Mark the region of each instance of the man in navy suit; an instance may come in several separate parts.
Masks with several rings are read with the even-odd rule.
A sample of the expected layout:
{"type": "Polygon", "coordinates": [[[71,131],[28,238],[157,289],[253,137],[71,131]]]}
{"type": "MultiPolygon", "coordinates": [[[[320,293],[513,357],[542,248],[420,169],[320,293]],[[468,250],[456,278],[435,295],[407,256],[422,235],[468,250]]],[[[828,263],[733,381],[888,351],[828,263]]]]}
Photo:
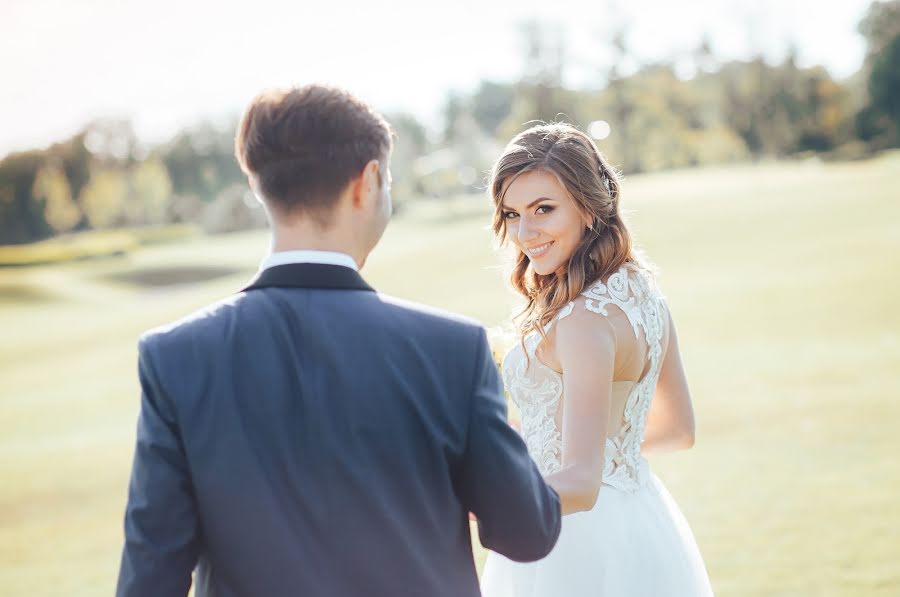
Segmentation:
{"type": "Polygon", "coordinates": [[[186,596],[193,580],[197,597],[280,596],[476,596],[479,590],[471,548],[468,512],[477,517],[482,545],[518,561],[544,558],[557,541],[561,518],[558,496],[545,484],[519,436],[507,424],[502,389],[482,327],[467,319],[378,294],[357,273],[382,235],[391,214],[389,160],[392,144],[389,124],[360,100],[340,89],[313,85],[259,94],[245,112],[236,139],[236,153],[252,187],[267,209],[273,229],[272,251],[255,279],[241,292],[176,323],[144,334],[139,344],[139,371],[142,394],[117,596],[186,596]]]}

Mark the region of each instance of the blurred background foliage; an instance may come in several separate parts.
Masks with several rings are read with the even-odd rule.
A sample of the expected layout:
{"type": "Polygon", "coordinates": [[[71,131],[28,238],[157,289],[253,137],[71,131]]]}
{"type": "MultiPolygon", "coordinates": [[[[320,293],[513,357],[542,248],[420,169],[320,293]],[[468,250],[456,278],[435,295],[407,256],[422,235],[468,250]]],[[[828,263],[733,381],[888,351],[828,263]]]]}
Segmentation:
{"type": "MultiPolygon", "coordinates": [[[[688,453],[654,457],[652,464],[676,497],[697,538],[718,595],[900,595],[900,469],[897,465],[900,371],[900,201],[900,103],[900,0],[873,2],[857,25],[868,51],[855,74],[837,80],[822,66],[801,67],[805,46],[777,60],[723,61],[706,38],[664,63],[641,63],[633,28],[607,23],[589,62],[579,57],[566,29],[537,20],[520,24],[518,62],[507,78],[476,81],[443,97],[440,117],[424,122],[409,112],[386,112],[398,135],[392,162],[395,206],[400,213],[365,266],[365,276],[378,290],[474,317],[493,327],[493,349],[502,354],[514,304],[488,224],[492,215],[483,188],[488,170],[508,140],[534,120],[568,120],[590,134],[627,177],[625,205],[639,245],[660,266],[661,282],[676,316],[698,420],[698,444],[688,453]]],[[[0,595],[92,596],[113,591],[122,541],[122,522],[139,402],[136,337],[236,291],[255,273],[270,241],[264,216],[232,157],[236,114],[230,121],[196,122],[161,142],[147,144],[128,120],[108,118],[87,123],[80,132],[47,148],[8,154],[0,160],[0,264],[38,267],[0,267],[0,527],[0,595]]],[[[814,13],[807,23],[790,24],[796,32],[807,26],[822,35],[814,13]]],[[[475,544],[475,559],[480,570],[486,552],[475,544]]],[[[736,14],[733,20],[750,31],[754,24],[736,14]]]]}
{"type": "MultiPolygon", "coordinates": [[[[900,144],[900,0],[873,3],[857,28],[867,42],[867,56],[858,73],[844,80],[834,80],[824,67],[799,68],[793,51],[778,65],[762,60],[720,62],[702,38],[690,55],[668,63],[643,64],[636,72],[623,76],[618,66],[633,58],[627,45],[628,31],[624,26],[604,40],[609,64],[595,64],[595,85],[584,88],[564,87],[567,51],[565,34],[559,28],[532,21],[519,26],[522,71],[513,82],[482,80],[470,93],[452,92],[444,100],[442,125],[433,131],[408,112],[387,114],[398,135],[393,159],[394,197],[399,211],[413,201],[438,200],[483,191],[488,170],[505,142],[532,121],[566,120],[595,135],[601,148],[625,174],[741,161],[816,156],[824,160],[857,159],[900,144]],[[690,76],[674,64],[690,63],[690,76]]],[[[250,193],[232,155],[235,119],[228,127],[199,122],[163,144],[150,147],[141,144],[127,120],[100,120],[88,124],[81,132],[50,147],[7,155],[0,163],[0,245],[28,244],[71,233],[192,223],[213,234],[266,226],[263,211],[250,193]]]]}

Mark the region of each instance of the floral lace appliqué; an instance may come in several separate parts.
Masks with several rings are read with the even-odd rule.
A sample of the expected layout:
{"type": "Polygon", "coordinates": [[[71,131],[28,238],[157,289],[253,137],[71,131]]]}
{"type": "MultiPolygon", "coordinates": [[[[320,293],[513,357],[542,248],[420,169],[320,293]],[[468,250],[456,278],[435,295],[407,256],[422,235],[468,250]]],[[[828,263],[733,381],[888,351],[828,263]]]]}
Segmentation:
{"type": "Polygon", "coordinates": [[[555,420],[562,394],[562,381],[558,375],[546,375],[546,371],[552,371],[537,359],[535,353],[540,339],[539,335],[535,334],[526,338],[525,346],[528,356],[527,360],[520,345],[516,345],[505,357],[503,363],[503,377],[505,385],[520,412],[521,418],[521,433],[529,452],[542,474],[549,474],[559,469],[562,443],[560,431],[556,429],[555,420]]]}
{"type": "MultiPolygon", "coordinates": [[[[624,266],[604,282],[597,282],[583,292],[586,309],[608,317],[607,305],[615,305],[625,313],[636,335],[644,333],[648,348],[649,369],[641,380],[634,385],[627,399],[621,427],[615,437],[606,439],[603,482],[624,491],[632,492],[644,486],[648,480],[649,466],[640,452],[647,416],[660,370],[662,350],[661,342],[665,324],[662,299],[649,273],[630,266],[624,266]]],[[[530,454],[543,474],[552,473],[561,467],[562,435],[555,425],[563,391],[563,383],[560,375],[534,356],[541,337],[534,333],[524,340],[528,359],[519,344],[507,354],[503,364],[503,378],[511,398],[521,411],[522,425],[521,432],[530,454]]],[[[558,320],[571,313],[575,303],[570,303],[559,313],[558,320]]]]}

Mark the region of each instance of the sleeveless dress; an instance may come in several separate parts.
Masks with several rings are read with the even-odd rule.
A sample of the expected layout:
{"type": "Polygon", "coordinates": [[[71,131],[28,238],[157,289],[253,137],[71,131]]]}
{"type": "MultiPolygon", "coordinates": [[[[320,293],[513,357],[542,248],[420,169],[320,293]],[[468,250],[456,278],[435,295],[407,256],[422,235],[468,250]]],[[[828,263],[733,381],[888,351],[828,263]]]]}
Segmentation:
{"type": "MultiPolygon", "coordinates": [[[[604,281],[595,283],[582,293],[583,308],[601,317],[609,317],[609,305],[617,306],[627,317],[636,337],[642,334],[647,348],[644,375],[636,382],[614,382],[613,392],[627,391],[619,433],[605,439],[605,469],[596,505],[589,511],[564,516],[559,541],[551,553],[539,562],[517,563],[493,552],[489,553],[482,576],[481,590],[485,597],[549,597],[712,596],[712,592],[703,560],[688,524],[670,494],[651,471],[640,450],[649,409],[662,363],[663,338],[667,336],[668,314],[650,273],[629,263],[604,281]]],[[[541,336],[533,333],[525,338],[525,352],[519,342],[507,353],[502,365],[505,387],[521,412],[521,432],[530,454],[545,476],[561,468],[562,436],[556,420],[562,406],[563,386],[561,375],[541,362],[536,353],[541,336]]],[[[557,320],[570,315],[576,305],[572,302],[559,313],[557,320]]]]}

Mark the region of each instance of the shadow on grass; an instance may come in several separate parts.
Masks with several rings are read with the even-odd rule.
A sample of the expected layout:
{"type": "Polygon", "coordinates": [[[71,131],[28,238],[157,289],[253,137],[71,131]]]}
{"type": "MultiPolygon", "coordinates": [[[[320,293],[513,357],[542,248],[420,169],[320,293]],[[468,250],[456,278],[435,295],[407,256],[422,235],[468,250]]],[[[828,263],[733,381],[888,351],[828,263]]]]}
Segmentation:
{"type": "Polygon", "coordinates": [[[35,303],[42,302],[49,302],[57,299],[53,293],[49,292],[42,288],[37,287],[24,284],[0,284],[0,305],[5,304],[35,303]]]}
{"type": "Polygon", "coordinates": [[[245,269],[219,266],[173,266],[171,267],[159,267],[131,270],[109,274],[102,276],[103,280],[145,288],[153,288],[195,284],[237,274],[245,271],[245,269]]]}

